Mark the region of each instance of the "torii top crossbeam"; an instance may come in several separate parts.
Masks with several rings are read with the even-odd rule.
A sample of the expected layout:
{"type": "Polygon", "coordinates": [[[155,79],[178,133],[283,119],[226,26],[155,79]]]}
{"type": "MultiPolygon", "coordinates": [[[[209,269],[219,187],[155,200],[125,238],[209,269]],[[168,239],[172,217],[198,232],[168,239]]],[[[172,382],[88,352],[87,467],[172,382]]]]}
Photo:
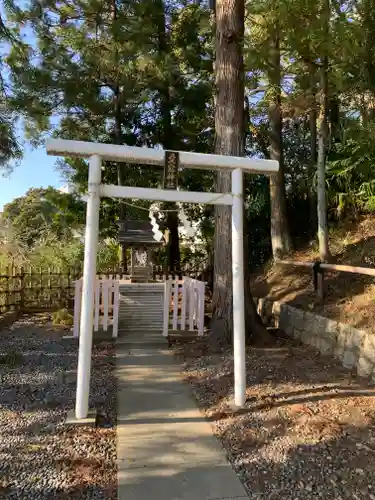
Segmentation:
{"type": "MultiPolygon", "coordinates": [[[[46,143],[46,150],[49,155],[64,156],[89,157],[93,155],[98,155],[104,160],[125,162],[151,165],[164,166],[165,156],[165,150],[119,145],[86,142],[80,141],[57,139],[48,139],[46,143]]],[[[190,168],[198,168],[210,170],[231,170],[239,168],[250,173],[270,174],[278,172],[278,162],[273,160],[250,159],[243,157],[227,156],[179,151],[179,163],[181,167],[190,168]]]]}

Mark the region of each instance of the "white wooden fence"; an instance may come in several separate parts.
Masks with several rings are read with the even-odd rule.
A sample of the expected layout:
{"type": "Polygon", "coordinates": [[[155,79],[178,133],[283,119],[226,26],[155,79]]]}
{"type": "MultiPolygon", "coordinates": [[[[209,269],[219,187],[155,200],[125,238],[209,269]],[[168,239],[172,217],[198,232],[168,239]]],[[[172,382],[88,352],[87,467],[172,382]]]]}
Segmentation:
{"type": "Polygon", "coordinates": [[[199,336],[203,336],[204,330],[205,287],[205,283],[201,281],[184,276],[182,280],[174,279],[167,280],[165,284],[164,307],[163,335],[167,337],[169,329],[185,331],[187,330],[192,331],[197,330],[199,336]],[[172,311],[169,310],[172,304],[172,311]]]}
{"type": "MultiPolygon", "coordinates": [[[[119,301],[119,281],[111,279],[96,279],[94,297],[94,331],[99,331],[100,326],[105,331],[107,331],[110,324],[113,328],[112,333],[112,337],[117,337],[118,333],[119,301]]],[[[79,337],[81,309],[82,289],[82,279],[75,281],[74,312],[74,318],[73,337],[79,337]]]]}

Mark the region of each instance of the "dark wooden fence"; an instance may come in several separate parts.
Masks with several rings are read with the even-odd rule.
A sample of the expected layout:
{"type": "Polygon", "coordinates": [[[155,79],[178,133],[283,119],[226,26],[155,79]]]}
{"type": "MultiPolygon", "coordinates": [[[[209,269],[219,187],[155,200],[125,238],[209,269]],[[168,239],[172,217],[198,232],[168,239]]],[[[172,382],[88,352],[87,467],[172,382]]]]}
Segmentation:
{"type": "MultiPolygon", "coordinates": [[[[16,267],[0,268],[0,314],[9,311],[17,311],[27,312],[59,309],[65,307],[71,309],[73,304],[75,280],[82,278],[82,268],[74,268],[66,270],[16,267]]],[[[109,278],[123,280],[131,279],[128,271],[121,268],[102,269],[96,274],[100,278],[109,278]]],[[[186,267],[175,276],[186,276],[207,281],[207,272],[204,267],[192,268],[186,267]]],[[[164,281],[165,277],[162,266],[154,266],[153,279],[164,281]]]]}
{"type": "Polygon", "coordinates": [[[81,269],[71,269],[66,271],[62,271],[58,269],[45,269],[14,267],[0,268],[0,313],[15,310],[25,311],[52,310],[64,307],[71,307],[74,294],[74,281],[81,277],[81,269]]]}

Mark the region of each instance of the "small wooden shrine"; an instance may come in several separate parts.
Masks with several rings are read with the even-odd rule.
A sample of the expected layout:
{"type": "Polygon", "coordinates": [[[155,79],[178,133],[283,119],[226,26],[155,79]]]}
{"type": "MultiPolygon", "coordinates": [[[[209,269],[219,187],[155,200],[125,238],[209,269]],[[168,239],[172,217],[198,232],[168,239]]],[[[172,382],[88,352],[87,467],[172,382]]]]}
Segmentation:
{"type": "Polygon", "coordinates": [[[146,220],[126,220],[119,222],[119,228],[118,239],[120,244],[124,244],[131,249],[131,282],[148,282],[153,280],[153,256],[154,250],[163,244],[155,240],[150,221],[146,220]]]}

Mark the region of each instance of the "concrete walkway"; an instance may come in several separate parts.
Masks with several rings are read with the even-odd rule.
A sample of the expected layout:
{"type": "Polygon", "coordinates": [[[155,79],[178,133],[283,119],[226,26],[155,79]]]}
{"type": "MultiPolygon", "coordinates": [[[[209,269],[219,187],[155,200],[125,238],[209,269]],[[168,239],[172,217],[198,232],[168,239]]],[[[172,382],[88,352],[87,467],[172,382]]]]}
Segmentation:
{"type": "Polygon", "coordinates": [[[181,377],[178,363],[168,349],[165,341],[160,334],[137,334],[126,338],[119,338],[117,344],[118,421],[117,430],[118,484],[118,500],[247,500],[248,496],[228,461],[219,441],[213,436],[211,427],[199,411],[191,395],[188,387],[181,377]]]}

